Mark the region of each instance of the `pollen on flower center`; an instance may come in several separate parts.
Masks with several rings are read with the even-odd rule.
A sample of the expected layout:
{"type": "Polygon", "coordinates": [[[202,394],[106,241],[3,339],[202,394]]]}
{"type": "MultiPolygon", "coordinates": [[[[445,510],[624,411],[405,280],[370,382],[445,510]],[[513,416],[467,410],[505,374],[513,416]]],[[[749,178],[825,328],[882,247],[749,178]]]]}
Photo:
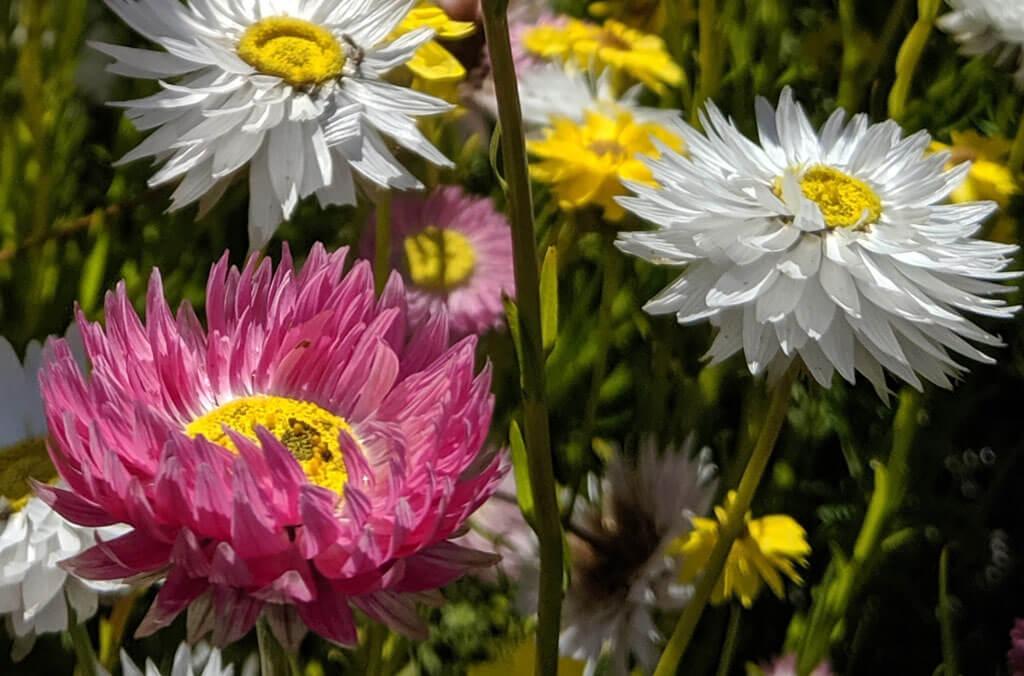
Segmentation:
{"type": "Polygon", "coordinates": [[[284,444],[296,459],[311,482],[341,494],[347,479],[347,473],[340,447],[339,436],[342,431],[352,433],[351,428],[344,419],[311,402],[266,395],[256,395],[233,400],[197,418],[186,427],[185,433],[193,438],[201,435],[233,452],[237,452],[236,446],[224,430],[225,426],[250,439],[257,441],[255,427],[262,426],[284,444]]]}
{"type": "Polygon", "coordinates": [[[464,235],[451,229],[430,226],[417,233],[404,239],[404,249],[409,275],[416,286],[438,292],[446,292],[463,285],[473,272],[476,262],[476,254],[468,238],[464,235]]]}
{"type": "Polygon", "coordinates": [[[801,189],[805,197],[817,203],[826,223],[830,228],[841,227],[850,227],[875,222],[881,216],[882,208],[881,199],[869,185],[863,181],[830,167],[818,165],[810,168],[804,172],[800,182],[801,189]]]}
{"type": "Polygon", "coordinates": [[[291,17],[270,17],[249,26],[238,43],[237,50],[239,57],[262,73],[279,77],[295,88],[319,84],[341,75],[346,61],[345,51],[340,43],[327,29],[307,21],[291,17]]]}
{"type": "Polygon", "coordinates": [[[8,510],[17,511],[24,506],[32,495],[30,478],[47,484],[57,478],[57,473],[51,461],[43,438],[36,438],[21,442],[0,452],[0,496],[8,501],[8,510]]]}

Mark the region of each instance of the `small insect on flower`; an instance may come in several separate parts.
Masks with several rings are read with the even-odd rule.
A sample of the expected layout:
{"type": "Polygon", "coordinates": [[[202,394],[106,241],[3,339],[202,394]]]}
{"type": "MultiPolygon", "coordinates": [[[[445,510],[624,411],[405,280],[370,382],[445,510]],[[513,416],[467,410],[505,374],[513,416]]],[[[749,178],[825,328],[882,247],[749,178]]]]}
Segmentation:
{"type": "MultiPolygon", "coordinates": [[[[755,519],[748,513],[745,517],[745,530],[730,549],[725,566],[712,591],[712,602],[718,604],[724,603],[735,597],[747,608],[751,607],[765,583],[778,598],[784,597],[783,575],[799,585],[802,581],[795,565],[805,566],[811,550],[806,540],[806,531],[788,515],[774,514],[755,519]]],[[[698,578],[705,567],[720,536],[720,529],[727,519],[727,511],[735,501],[735,491],[730,491],[724,506],[715,507],[715,519],[699,517],[693,519],[693,531],[685,538],[677,542],[676,550],[683,560],[679,575],[681,581],[691,583],[698,578]]]]}
{"type": "Polygon", "coordinates": [[[253,256],[243,270],[228,266],[227,255],[212,268],[208,284],[205,329],[187,304],[173,316],[165,301],[158,271],[151,276],[145,324],[134,312],[123,284],[106,300],[106,328],[78,319],[93,372],[85,378],[62,340],[51,344],[41,378],[58,468],[72,489],[46,488],[40,495],[70,520],[100,525],[124,521],[132,530],[65,563],[68,569],[92,580],[167,573],[165,580],[138,632],[145,636],[165,626],[187,608],[191,643],[209,634],[217,646],[243,637],[262,614],[283,645],[293,651],[308,629],[335,643],[352,646],[357,639],[352,607],[408,635],[424,638],[426,631],[414,605],[469,569],[494,563],[494,556],[452,544],[469,515],[493,492],[503,473],[501,454],[481,452],[493,412],[489,365],[476,375],[474,336],[449,346],[446,316],[435,316],[410,333],[402,279],[396,272],[378,300],[368,263],[360,262],[345,274],[346,250],[330,253],[317,244],[300,270],[293,265],[287,248],[276,270],[269,259],[253,256]]]}
{"type": "Polygon", "coordinates": [[[118,103],[139,130],[154,132],[119,162],[155,156],[164,165],[150,180],[151,187],[179,182],[170,202],[173,211],[200,200],[200,215],[206,213],[248,166],[250,245],[255,249],[265,245],[281,222],[290,218],[300,200],[315,194],[322,206],[356,203],[356,180],[386,189],[417,189],[422,184],[394,157],[384,137],[436,164],[452,165],[418,130],[416,118],[450,111],[450,103],[383,80],[386,73],[408,61],[434,36],[429,28],[410,30],[391,42],[386,39],[409,12],[413,0],[338,3],[331,0],[273,0],[268,2],[133,0],[104,0],[126,24],[167,51],[156,51],[95,42],[92,46],[117,60],[108,69],[123,76],[160,80],[161,91],[149,97],[118,103]]]}
{"type": "Polygon", "coordinates": [[[999,297],[1011,289],[997,282],[1020,276],[1005,270],[1018,248],[971,237],[997,208],[993,202],[942,203],[967,178],[967,163],[944,171],[948,153],[926,154],[931,138],[924,131],[905,137],[894,121],[870,125],[865,115],[856,115],[847,123],[843,110],[836,111],[817,133],[787,88],[777,111],[763,98],[756,103],[760,145],[749,140],[712,104],[701,117],[704,134],[681,122],[677,127],[690,155],[667,152],[650,162],[654,183],[629,182],[636,196],[620,198],[621,206],[656,225],[656,230],[619,234],[619,249],[652,262],[685,268],[679,278],[644,306],[650,314],[675,314],[680,324],[709,321],[720,329],[707,355],[716,363],[742,351],[752,374],[781,370],[798,357],[821,386],[829,386],[836,370],[851,384],[857,371],[870,380],[883,400],[888,396],[884,369],[920,390],[923,378],[947,389],[964,368],[949,352],[986,363],[995,361],[968,341],[999,347],[1002,342],[962,315],[962,311],[1006,319],[1018,310],[999,297]]]}

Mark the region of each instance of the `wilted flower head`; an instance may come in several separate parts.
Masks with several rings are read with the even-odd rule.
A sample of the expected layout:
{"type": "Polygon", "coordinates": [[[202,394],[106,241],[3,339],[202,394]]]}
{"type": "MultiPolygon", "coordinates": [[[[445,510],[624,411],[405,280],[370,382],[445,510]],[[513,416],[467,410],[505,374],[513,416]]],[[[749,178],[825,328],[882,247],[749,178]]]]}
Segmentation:
{"type": "MultiPolygon", "coordinates": [[[[790,516],[775,513],[754,520],[749,513],[744,516],[746,522],[744,532],[734,542],[728,554],[725,566],[714,587],[711,599],[713,603],[724,603],[735,597],[746,607],[751,607],[765,583],[781,599],[784,595],[783,575],[798,584],[803,582],[795,566],[805,566],[811,550],[806,540],[806,531],[790,516]]],[[[683,564],[679,574],[682,581],[688,583],[693,582],[702,574],[721,535],[721,526],[727,521],[727,510],[731,508],[736,498],[736,491],[730,491],[724,506],[715,507],[715,518],[694,517],[692,532],[678,541],[676,551],[682,556],[683,564]]]]}
{"type": "Polygon", "coordinates": [[[905,137],[893,121],[870,125],[865,115],[855,115],[848,123],[839,109],[817,133],[787,88],[777,111],[763,98],[756,103],[760,145],[747,139],[711,104],[701,118],[704,134],[681,122],[677,127],[690,155],[668,151],[650,162],[656,185],[630,183],[637,196],[619,199],[623,207],[657,225],[656,231],[622,233],[618,245],[624,251],[662,265],[684,266],[683,274],[644,307],[651,314],[675,314],[680,324],[709,321],[720,329],[708,354],[716,364],[742,350],[752,374],[783,367],[799,357],[819,384],[828,387],[836,370],[852,384],[858,371],[886,398],[885,369],[919,389],[923,378],[946,388],[964,369],[949,352],[987,363],[995,361],[967,341],[998,347],[1002,342],[963,316],[962,311],[1006,319],[1017,310],[998,297],[1009,290],[996,282],[1020,275],[1004,271],[1017,248],[971,237],[997,208],[993,203],[941,204],[963,181],[970,168],[965,163],[945,172],[946,153],[925,154],[931,139],[924,131],[905,137]]]}
{"type": "Polygon", "coordinates": [[[40,495],[71,521],[96,526],[125,521],[133,531],[95,547],[67,563],[69,569],[91,580],[163,574],[167,577],[138,632],[144,636],[165,626],[187,607],[192,642],[211,632],[214,644],[226,644],[243,636],[263,613],[282,644],[294,649],[307,628],[336,643],[350,645],[357,641],[352,606],[408,635],[422,636],[425,630],[413,604],[472,567],[492,564],[494,558],[450,543],[467,518],[491,493],[501,476],[501,457],[480,454],[492,412],[489,366],[475,376],[475,339],[471,336],[449,348],[446,317],[436,317],[411,334],[407,329],[404,289],[397,273],[377,300],[369,265],[362,261],[344,274],[346,250],[330,253],[317,244],[300,270],[294,267],[287,249],[278,267],[254,255],[242,271],[229,266],[226,254],[213,268],[207,286],[206,329],[186,303],[173,316],[164,299],[159,272],[151,276],[145,323],[133,311],[123,284],[106,298],[106,328],[78,319],[93,372],[84,378],[63,340],[53,343],[41,376],[56,465],[72,489],[46,488],[40,495]]]}
{"type": "Polygon", "coordinates": [[[123,76],[160,80],[161,90],[152,96],[119,104],[139,130],[154,132],[120,162],[153,156],[164,165],[150,180],[152,187],[178,181],[170,209],[177,210],[201,199],[201,213],[213,207],[231,182],[248,166],[250,243],[254,249],[266,244],[282,220],[290,218],[299,201],[315,194],[322,205],[356,203],[355,177],[384,188],[413,189],[422,185],[393,155],[384,137],[438,165],[451,164],[417,129],[416,117],[449,111],[447,102],[382,80],[389,71],[409,61],[434,35],[428,27],[410,31],[390,43],[386,39],[407,15],[414,0],[385,0],[337,3],[332,0],[268,0],[242,3],[231,0],[105,0],[112,10],[141,35],[167,51],[154,51],[101,43],[93,46],[116,59],[110,70],[123,76]]]}
{"type": "MultiPolygon", "coordinates": [[[[411,325],[416,327],[428,321],[432,315],[447,313],[453,336],[459,338],[469,334],[480,334],[503,324],[504,315],[503,296],[514,296],[515,285],[513,268],[511,231],[507,220],[489,198],[469,196],[456,185],[437,189],[427,196],[411,195],[395,197],[391,206],[392,253],[390,259],[390,269],[398,270],[404,278],[411,325]]],[[[367,227],[363,245],[364,257],[375,261],[375,228],[367,227]]]]}
{"type": "Polygon", "coordinates": [[[687,601],[693,589],[677,582],[679,563],[670,545],[689,530],[691,516],[706,513],[715,490],[715,466],[710,463],[707,448],[695,460],[690,458],[691,443],[681,450],[669,449],[661,455],[653,442],[645,443],[635,464],[619,456],[611,460],[593,502],[578,512],[569,536],[572,565],[571,583],[565,598],[560,646],[561,653],[585,661],[592,670],[604,653],[609,656],[614,675],[627,675],[631,654],[644,668],[650,668],[657,659],[661,639],[653,615],[657,610],[678,609],[687,601]]]}
{"type": "Polygon", "coordinates": [[[1015,76],[1018,85],[1024,88],[1024,5],[1017,0],[946,0],[952,11],[940,17],[937,21],[938,26],[952,35],[962,46],[962,51],[970,56],[993,53],[1000,62],[1015,62],[1019,64],[1015,76]]]}
{"type": "MultiPolygon", "coordinates": [[[[71,623],[71,610],[77,623],[88,621],[96,612],[100,594],[125,590],[125,586],[115,582],[95,582],[83,580],[61,568],[60,563],[94,545],[99,539],[111,539],[123,533],[124,529],[117,526],[97,529],[71,524],[32,493],[32,482],[52,483],[57,481],[57,473],[48,455],[46,445],[47,430],[38,381],[42,346],[34,341],[28,345],[24,366],[8,341],[0,336],[0,612],[13,639],[12,656],[17,662],[31,650],[38,635],[66,631],[71,623]]],[[[69,330],[68,342],[80,352],[76,333],[69,330]]]]}

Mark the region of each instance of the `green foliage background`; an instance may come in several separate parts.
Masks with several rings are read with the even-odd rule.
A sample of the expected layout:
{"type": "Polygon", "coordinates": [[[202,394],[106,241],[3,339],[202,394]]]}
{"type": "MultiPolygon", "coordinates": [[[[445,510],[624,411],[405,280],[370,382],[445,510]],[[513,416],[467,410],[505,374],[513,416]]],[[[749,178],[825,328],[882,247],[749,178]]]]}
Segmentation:
{"type": "MultiPolygon", "coordinates": [[[[85,46],[88,39],[141,44],[98,0],[7,0],[0,4],[0,331],[21,351],[29,340],[65,331],[76,301],[90,318],[103,317],[103,293],[122,280],[140,309],[150,269],[159,267],[171,304],[186,300],[201,309],[207,270],[225,249],[239,263],[247,252],[245,187],[237,186],[211,214],[196,223],[193,211],[165,214],[169,190],[146,188],[151,168],[144,162],[122,167],[112,164],[141,138],[107,102],[150,94],[155,85],[106,76],[102,57],[85,46]]],[[[832,654],[834,667],[847,674],[932,674],[943,659],[939,619],[939,552],[949,548],[953,645],[963,674],[1006,673],[1007,634],[1014,616],[1024,615],[1021,403],[1024,375],[1024,319],[988,325],[1008,343],[995,366],[976,366],[954,392],[926,391],[910,461],[908,495],[864,584],[845,614],[832,654]]],[[[757,431],[766,398],[739,360],[708,369],[700,359],[711,340],[707,327],[680,328],[669,318],[650,319],[639,308],[671,275],[608,250],[608,229],[587,216],[577,219],[578,236],[565,248],[556,208],[538,187],[539,249],[559,243],[560,334],[547,363],[558,479],[568,487],[580,487],[588,471],[600,471],[602,461],[587,442],[592,434],[630,449],[643,437],[678,443],[692,431],[714,450],[726,484],[735,480],[757,431]],[[605,313],[598,310],[604,276],[617,265],[623,282],[605,313]],[[610,344],[605,379],[591,383],[603,335],[610,344]]],[[[753,95],[776,97],[782,86],[792,85],[817,123],[840,104],[884,119],[897,50],[917,16],[917,3],[790,0],[720,0],[716,48],[723,75],[715,100],[748,134],[753,132],[753,95]]],[[[787,512],[808,528],[814,553],[804,586],[781,602],[765,594],[743,619],[735,667],[778,654],[794,616],[806,611],[831,559],[849,557],[874,486],[870,463],[889,456],[893,413],[865,383],[851,388],[837,379],[832,391],[804,388],[798,391],[771,475],[759,494],[754,513],[787,512]]],[[[909,130],[926,128],[942,140],[953,130],[972,128],[1013,138],[1024,103],[1007,74],[984,59],[964,59],[947,36],[935,30],[927,43],[902,124],[909,130]]],[[[449,604],[433,613],[434,633],[427,645],[399,647],[422,674],[460,673],[469,662],[486,658],[523,629],[510,609],[509,592],[466,581],[449,590],[449,604]]],[[[336,246],[357,242],[367,209],[319,209],[308,203],[276,236],[301,255],[317,240],[336,246]]],[[[516,366],[507,333],[486,337],[481,348],[495,363],[499,410],[493,434],[501,444],[516,404],[516,366]]],[[[484,138],[475,143],[443,147],[460,165],[443,179],[501,199],[490,171],[484,138]]],[[[692,80],[699,72],[696,5],[682,0],[664,37],[692,80]]],[[[688,673],[715,673],[728,609],[716,608],[702,624],[688,673]]],[[[0,639],[0,673],[70,673],[71,656],[51,637],[21,666],[9,665],[0,639]]],[[[148,654],[169,657],[181,634],[177,629],[153,639],[125,644],[137,661],[148,654]]],[[[359,658],[311,648],[328,669],[358,674],[359,658]]],[[[686,86],[657,103],[690,112],[693,92],[686,86]]],[[[585,16],[586,2],[561,2],[563,10],[585,16]]],[[[1024,209],[1011,205],[1018,224],[1024,209]]]]}

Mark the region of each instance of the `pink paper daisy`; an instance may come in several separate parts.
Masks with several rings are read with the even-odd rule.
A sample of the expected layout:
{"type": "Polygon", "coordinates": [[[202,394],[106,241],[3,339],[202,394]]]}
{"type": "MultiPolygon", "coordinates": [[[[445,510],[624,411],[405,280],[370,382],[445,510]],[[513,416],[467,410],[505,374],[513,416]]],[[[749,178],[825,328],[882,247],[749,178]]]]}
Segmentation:
{"type": "MultiPolygon", "coordinates": [[[[502,296],[514,296],[514,282],[511,234],[506,217],[496,210],[490,199],[468,196],[459,187],[449,186],[435,190],[426,197],[409,194],[395,194],[392,206],[392,268],[400,271],[406,282],[410,321],[415,327],[423,324],[430,316],[444,312],[448,315],[453,337],[483,333],[502,324],[504,314],[502,296]]],[[[375,250],[374,227],[368,227],[363,243],[363,255],[373,260],[375,250]]]]}
{"type": "Polygon", "coordinates": [[[280,266],[254,257],[242,271],[229,266],[226,256],[213,267],[208,284],[205,331],[187,303],[173,316],[165,301],[158,271],[151,276],[145,324],[134,312],[122,284],[106,298],[106,328],[78,319],[93,373],[84,377],[64,340],[51,342],[41,378],[55,464],[71,490],[37,485],[41,497],[72,522],[95,527],[124,522],[134,530],[90,549],[66,565],[86,579],[115,579],[143,575],[167,577],[138,632],[144,636],[165,626],[187,607],[191,641],[210,633],[218,646],[240,639],[263,613],[282,644],[295,649],[307,628],[338,644],[356,643],[352,606],[412,637],[426,635],[414,605],[472,567],[491,565],[495,558],[452,543],[469,515],[493,492],[503,473],[501,456],[481,453],[493,410],[489,367],[474,375],[475,338],[470,337],[449,348],[446,317],[433,317],[408,336],[402,279],[394,274],[380,300],[375,299],[369,265],[362,261],[343,275],[347,250],[329,253],[317,244],[300,272],[295,270],[286,248],[280,266]]]}

